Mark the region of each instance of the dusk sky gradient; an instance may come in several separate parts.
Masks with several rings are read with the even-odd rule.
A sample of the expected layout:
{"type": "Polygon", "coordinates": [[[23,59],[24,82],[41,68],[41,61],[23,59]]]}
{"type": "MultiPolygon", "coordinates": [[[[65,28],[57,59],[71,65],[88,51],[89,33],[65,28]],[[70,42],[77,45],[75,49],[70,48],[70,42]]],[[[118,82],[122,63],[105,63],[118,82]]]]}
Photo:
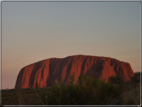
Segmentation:
{"type": "Polygon", "coordinates": [[[134,72],[140,71],[140,43],[141,45],[140,36],[140,2],[2,2],[2,89],[10,88],[10,89],[15,87],[16,80],[19,72],[24,66],[46,59],[54,57],[63,58],[71,55],[75,55],[79,54],[88,55],[110,57],[120,60],[120,61],[129,62],[134,72]]]}

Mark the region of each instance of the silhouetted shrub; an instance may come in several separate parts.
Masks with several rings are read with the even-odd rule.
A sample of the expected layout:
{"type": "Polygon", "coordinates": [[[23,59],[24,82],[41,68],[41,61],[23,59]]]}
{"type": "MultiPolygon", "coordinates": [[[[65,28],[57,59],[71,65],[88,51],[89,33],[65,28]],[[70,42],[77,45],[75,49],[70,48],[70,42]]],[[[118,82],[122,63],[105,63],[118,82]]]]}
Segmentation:
{"type": "Polygon", "coordinates": [[[110,82],[112,84],[117,84],[122,85],[124,82],[124,78],[121,76],[111,76],[108,78],[108,82],[110,82]]]}
{"type": "Polygon", "coordinates": [[[129,91],[125,91],[123,94],[123,104],[126,105],[140,105],[140,84],[135,87],[132,87],[129,91]]]}
{"type": "Polygon", "coordinates": [[[91,76],[86,76],[82,73],[78,79],[78,82],[75,84],[73,83],[74,79],[74,74],[70,77],[70,81],[68,82],[71,84],[65,85],[62,81],[60,85],[53,84],[50,89],[50,90],[42,94],[42,100],[44,104],[53,105],[99,105],[108,104],[116,97],[120,95],[119,85],[115,84],[115,85],[108,82],[109,83],[106,83],[103,81],[95,78],[91,76]]]}
{"type": "Polygon", "coordinates": [[[140,83],[140,72],[135,72],[133,77],[131,79],[132,82],[136,83],[140,83]]]}

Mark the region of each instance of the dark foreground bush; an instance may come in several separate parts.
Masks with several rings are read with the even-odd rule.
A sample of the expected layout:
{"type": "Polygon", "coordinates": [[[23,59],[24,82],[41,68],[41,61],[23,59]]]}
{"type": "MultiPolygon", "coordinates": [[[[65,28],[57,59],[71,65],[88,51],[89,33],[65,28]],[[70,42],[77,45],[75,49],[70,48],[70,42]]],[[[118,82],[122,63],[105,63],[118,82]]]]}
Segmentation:
{"type": "Polygon", "coordinates": [[[121,76],[110,76],[108,79],[108,81],[112,83],[113,84],[117,84],[121,85],[124,84],[124,78],[121,76]]]}
{"type": "Polygon", "coordinates": [[[124,86],[122,94],[123,96],[123,104],[126,105],[140,105],[140,96],[141,98],[140,91],[140,84],[141,86],[140,82],[140,78],[141,72],[135,72],[133,78],[132,76],[131,81],[129,81],[125,82],[123,88],[124,86]]]}
{"type": "Polygon", "coordinates": [[[133,77],[131,79],[132,82],[136,84],[138,83],[139,85],[140,81],[140,77],[141,73],[139,72],[135,72],[133,77]]]}
{"type": "Polygon", "coordinates": [[[119,85],[116,84],[106,83],[104,81],[94,78],[91,76],[85,76],[82,74],[79,78],[77,83],[75,84],[73,83],[74,77],[74,75],[71,76],[70,80],[68,85],[66,85],[62,82],[59,84],[53,84],[50,89],[49,91],[43,92],[42,96],[41,100],[42,99],[43,104],[54,105],[103,105],[110,104],[110,103],[113,99],[118,97],[120,94],[119,85]]]}
{"type": "Polygon", "coordinates": [[[140,85],[135,86],[137,87],[130,88],[132,89],[128,91],[123,93],[123,104],[126,105],[140,105],[140,85]]]}

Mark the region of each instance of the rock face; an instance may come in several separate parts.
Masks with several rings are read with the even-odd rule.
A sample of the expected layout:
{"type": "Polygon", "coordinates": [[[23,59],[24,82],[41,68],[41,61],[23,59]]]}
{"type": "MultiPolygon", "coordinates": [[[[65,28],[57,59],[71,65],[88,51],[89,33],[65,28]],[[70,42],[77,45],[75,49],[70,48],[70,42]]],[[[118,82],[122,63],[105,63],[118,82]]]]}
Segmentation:
{"type": "Polygon", "coordinates": [[[91,71],[94,77],[97,77],[103,80],[105,79],[106,83],[108,81],[108,77],[113,76],[119,75],[123,77],[125,81],[128,81],[134,74],[134,73],[129,63],[123,62],[116,59],[111,58],[107,57],[88,56],[84,55],[74,55],[76,56],[71,56],[64,58],[52,58],[41,61],[27,66],[21,69],[17,78],[16,84],[15,87],[16,89],[20,88],[24,88],[35,87],[38,82],[38,86],[42,88],[43,87],[47,87],[51,85],[50,82],[53,82],[58,79],[58,80],[62,80],[66,83],[69,78],[73,73],[74,71],[75,75],[75,82],[77,82],[77,79],[80,75],[83,70],[85,75],[90,75],[91,71]]]}

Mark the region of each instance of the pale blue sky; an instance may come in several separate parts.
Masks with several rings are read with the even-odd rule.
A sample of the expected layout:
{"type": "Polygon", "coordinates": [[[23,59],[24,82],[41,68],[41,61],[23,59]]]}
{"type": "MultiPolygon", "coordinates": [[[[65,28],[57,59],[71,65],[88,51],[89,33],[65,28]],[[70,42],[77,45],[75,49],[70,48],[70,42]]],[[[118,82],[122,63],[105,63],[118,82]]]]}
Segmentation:
{"type": "Polygon", "coordinates": [[[140,71],[140,2],[2,2],[2,88],[14,88],[17,76],[21,68],[32,63],[45,59],[53,57],[57,57],[62,58],[71,55],[82,54],[86,55],[103,56],[115,58],[122,61],[129,62],[131,65],[134,72],[140,71]]]}

